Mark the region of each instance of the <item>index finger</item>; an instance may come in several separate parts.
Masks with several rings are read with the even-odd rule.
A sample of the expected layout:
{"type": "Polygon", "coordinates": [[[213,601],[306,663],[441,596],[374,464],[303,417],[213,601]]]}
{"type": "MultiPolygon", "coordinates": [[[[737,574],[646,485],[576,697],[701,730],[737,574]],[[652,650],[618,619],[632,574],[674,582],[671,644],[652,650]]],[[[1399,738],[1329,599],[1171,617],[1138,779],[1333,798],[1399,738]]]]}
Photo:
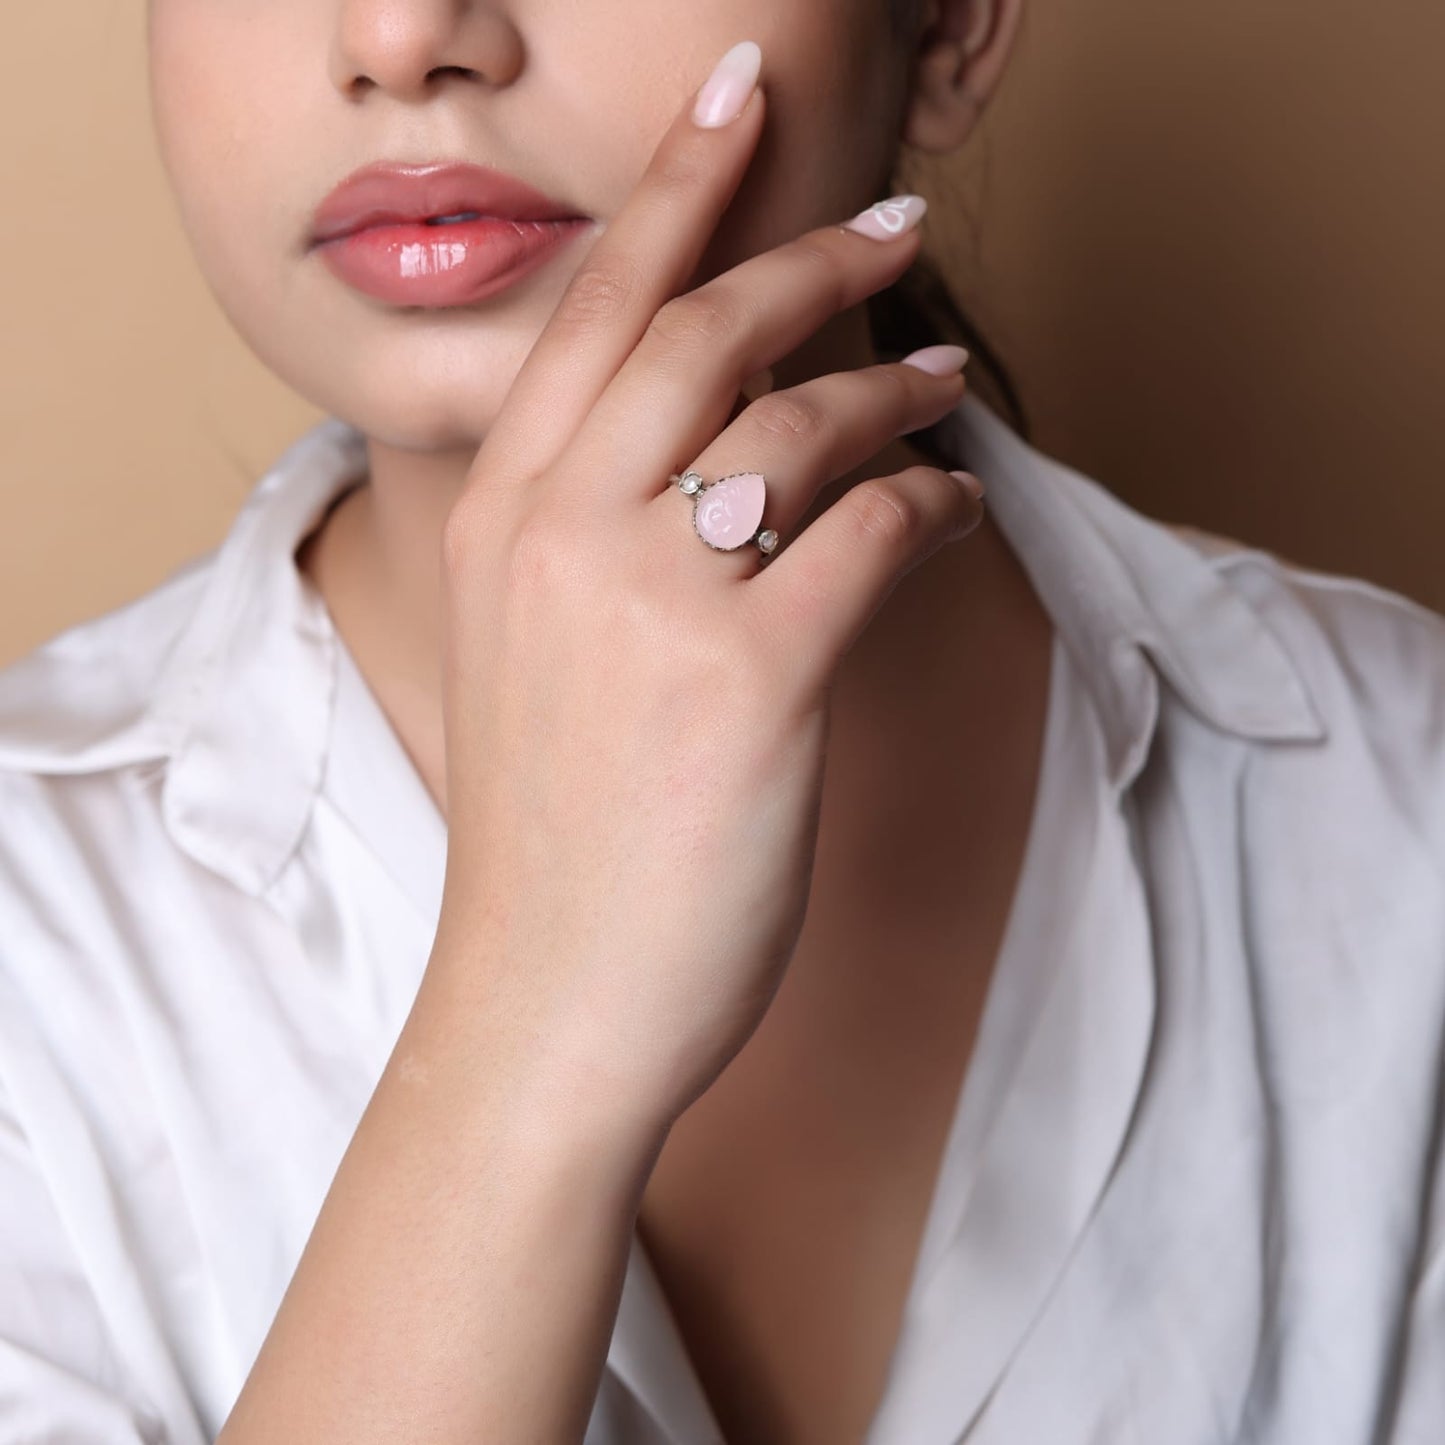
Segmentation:
{"type": "Polygon", "coordinates": [[[742,179],[760,133],[765,104],[757,82],[762,52],[754,41],[742,41],[730,48],[662,137],[641,179],[579,267],[524,362],[478,453],[477,470],[494,461],[507,474],[533,476],[558,456],[645,331],[657,310],[683,288],[695,270],[722,214],[742,179]]]}

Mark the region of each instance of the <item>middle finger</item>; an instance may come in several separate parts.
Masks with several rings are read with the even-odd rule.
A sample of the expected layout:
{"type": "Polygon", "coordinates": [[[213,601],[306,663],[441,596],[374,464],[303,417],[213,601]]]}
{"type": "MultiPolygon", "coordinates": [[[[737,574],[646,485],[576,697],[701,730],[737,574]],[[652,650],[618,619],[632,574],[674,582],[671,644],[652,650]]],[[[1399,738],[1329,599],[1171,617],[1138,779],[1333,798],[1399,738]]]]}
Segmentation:
{"type": "Polygon", "coordinates": [[[567,449],[568,489],[615,501],[620,494],[645,501],[663,491],[669,473],[678,472],[725,426],[744,379],[779,360],[815,333],[829,318],[897,280],[919,253],[917,225],[927,207],[923,197],[907,196],[880,201],[846,223],[818,228],[744,261],[692,291],[666,302],[598,399],[567,449]]]}

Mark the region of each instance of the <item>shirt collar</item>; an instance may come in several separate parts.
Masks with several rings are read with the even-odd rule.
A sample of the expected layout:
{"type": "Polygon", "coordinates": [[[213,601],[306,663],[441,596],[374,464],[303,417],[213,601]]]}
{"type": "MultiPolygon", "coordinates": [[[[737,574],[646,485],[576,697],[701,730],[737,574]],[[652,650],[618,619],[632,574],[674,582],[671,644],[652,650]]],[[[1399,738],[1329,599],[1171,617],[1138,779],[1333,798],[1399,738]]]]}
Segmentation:
{"type": "Polygon", "coordinates": [[[195,858],[250,893],[261,893],[275,881],[301,839],[325,772],[337,678],[337,637],[323,601],[294,563],[294,552],[342,492],[364,477],[367,465],[364,436],[349,424],[329,417],[294,441],[255,486],[216,555],[207,586],[157,688],[153,716],[169,759],[162,792],[163,815],[173,838],[195,858]]]}
{"type": "Polygon", "coordinates": [[[1323,739],[1327,730],[1295,660],[1222,567],[1164,523],[1135,511],[1088,477],[1031,446],[980,400],[968,394],[935,428],[938,442],[984,480],[992,515],[1015,552],[1087,684],[1104,732],[1109,783],[1116,798],[1131,784],[1145,762],[1158,716],[1158,677],[1162,674],[1188,707],[1213,726],[1243,738],[1279,741],[1323,739]]]}
{"type": "MultiPolygon", "coordinates": [[[[102,661],[63,637],[9,672],[10,687],[0,686],[0,762],[40,771],[77,772],[151,757],[168,759],[161,800],[174,839],[202,863],[256,894],[276,879],[302,836],[325,770],[336,687],[338,644],[325,605],[294,564],[294,551],[341,492],[365,476],[365,437],[348,423],[328,417],[290,445],[256,484],[200,584],[184,593],[187,617],[153,677],[131,662],[102,661]],[[65,716],[35,710],[35,697],[48,698],[65,716]]],[[[971,393],[935,428],[937,442],[985,480],[991,511],[1076,661],[1100,714],[1110,785],[1117,797],[1143,765],[1158,716],[1158,674],[1207,722],[1244,738],[1318,741],[1326,730],[1293,658],[1221,566],[1164,525],[1131,509],[1093,481],[1031,446],[971,393]]],[[[93,652],[115,655],[134,608],[102,620],[113,630],[93,652]]]]}

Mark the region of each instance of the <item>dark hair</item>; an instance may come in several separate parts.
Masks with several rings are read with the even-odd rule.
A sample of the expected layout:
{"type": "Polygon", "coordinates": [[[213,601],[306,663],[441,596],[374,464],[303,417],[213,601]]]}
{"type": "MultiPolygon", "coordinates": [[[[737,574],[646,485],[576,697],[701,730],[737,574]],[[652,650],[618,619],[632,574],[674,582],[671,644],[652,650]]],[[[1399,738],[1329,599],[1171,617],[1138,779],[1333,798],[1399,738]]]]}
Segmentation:
{"type": "MultiPolygon", "coordinates": [[[[922,252],[894,285],[867,297],[866,309],[874,350],[884,359],[901,356],[917,348],[946,341],[966,346],[970,353],[970,369],[981,367],[987,373],[1009,414],[1012,427],[1027,439],[1032,433],[1022,400],[1004,362],[982,332],[958,304],[935,260],[922,252]]],[[[899,44],[912,44],[923,0],[886,0],[892,32],[899,44]]],[[[901,179],[904,161],[902,154],[879,194],[903,192],[911,184],[901,179]]],[[[916,445],[929,451],[929,428],[909,435],[916,445]]]]}

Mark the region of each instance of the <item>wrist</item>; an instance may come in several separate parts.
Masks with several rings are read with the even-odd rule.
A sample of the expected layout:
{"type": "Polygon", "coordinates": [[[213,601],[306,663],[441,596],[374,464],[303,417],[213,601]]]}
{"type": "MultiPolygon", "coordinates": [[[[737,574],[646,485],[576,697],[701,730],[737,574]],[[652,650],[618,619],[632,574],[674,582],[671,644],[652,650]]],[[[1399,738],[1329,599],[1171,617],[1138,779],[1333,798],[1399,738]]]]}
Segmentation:
{"type": "Polygon", "coordinates": [[[588,1157],[623,1177],[633,1175],[639,1194],[677,1115],[665,1102],[624,1085],[599,1062],[603,1050],[571,1041],[566,1030],[543,1023],[484,986],[485,969],[475,957],[457,958],[434,952],[387,1068],[412,1092],[450,1096],[454,1106],[486,1116],[488,1129],[503,1128],[520,1146],[540,1151],[561,1150],[570,1158],[588,1157]]]}

